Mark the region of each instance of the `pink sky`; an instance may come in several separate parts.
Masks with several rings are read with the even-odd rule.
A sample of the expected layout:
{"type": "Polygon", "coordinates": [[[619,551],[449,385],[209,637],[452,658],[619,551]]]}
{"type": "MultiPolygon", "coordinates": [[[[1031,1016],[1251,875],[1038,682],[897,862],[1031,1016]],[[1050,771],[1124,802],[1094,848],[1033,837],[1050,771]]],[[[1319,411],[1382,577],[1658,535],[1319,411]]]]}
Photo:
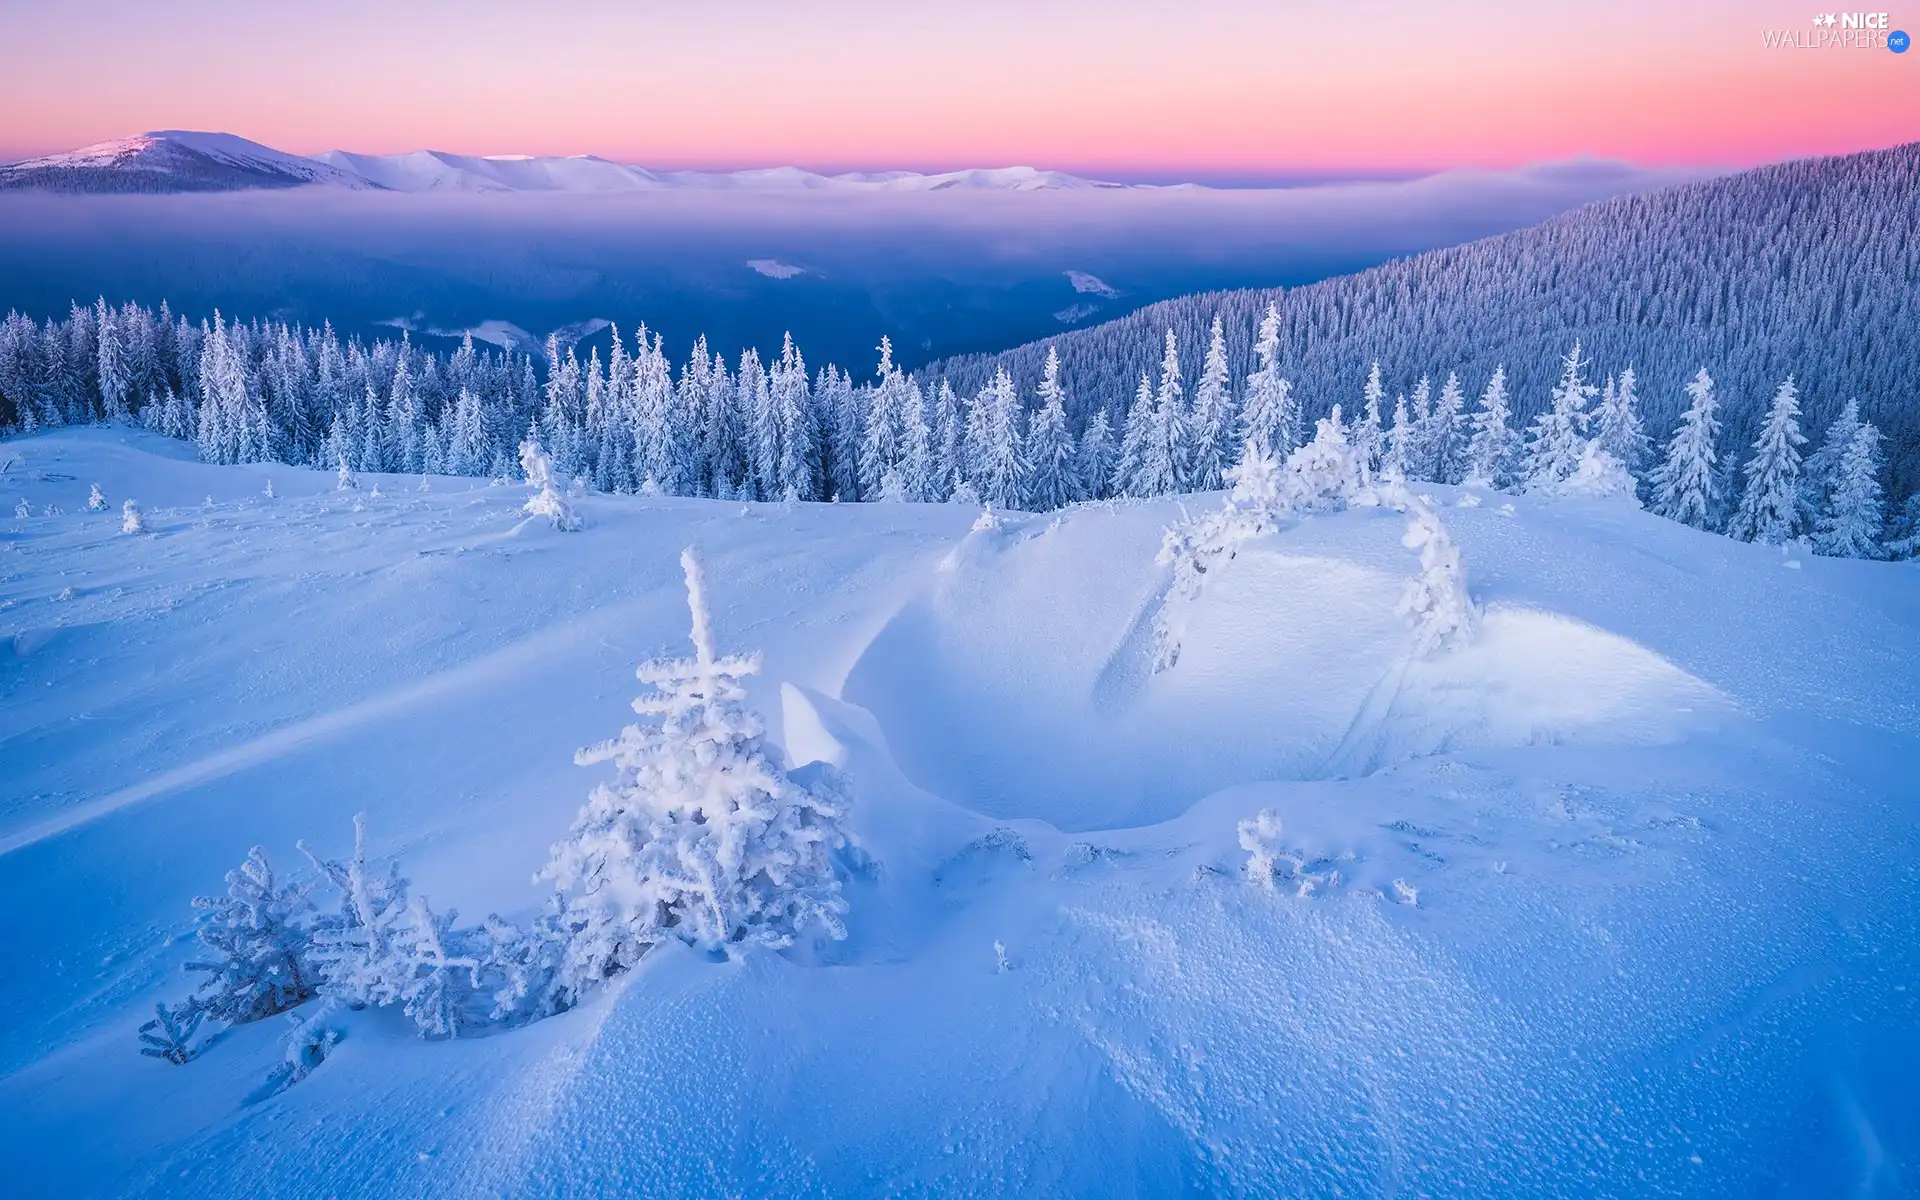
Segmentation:
{"type": "MultiPolygon", "coordinates": [[[[1416,170],[1598,155],[1648,164],[1732,165],[1920,140],[1920,50],[1777,50],[1762,45],[1762,29],[1812,30],[1813,0],[1696,0],[1675,16],[1673,0],[1615,0],[1576,7],[1544,0],[1294,2],[1287,0],[674,0],[581,0],[551,7],[501,0],[293,3],[276,0],[68,0],[9,11],[0,84],[0,159],[24,157],[154,128],[222,129],[303,154],[337,147],[381,154],[425,147],[468,153],[589,153],[657,166],[941,167],[1021,163],[1091,172],[1258,173],[1416,170]]],[[[1920,33],[1920,4],[1891,23],[1920,33]]]]}

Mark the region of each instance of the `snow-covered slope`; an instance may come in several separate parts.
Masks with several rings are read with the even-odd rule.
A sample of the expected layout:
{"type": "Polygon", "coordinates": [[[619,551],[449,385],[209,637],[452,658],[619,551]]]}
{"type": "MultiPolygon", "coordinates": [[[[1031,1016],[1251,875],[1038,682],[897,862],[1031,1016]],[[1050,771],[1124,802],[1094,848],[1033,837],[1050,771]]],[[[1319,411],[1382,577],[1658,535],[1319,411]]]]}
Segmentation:
{"type": "Polygon", "coordinates": [[[1906,565],[1786,558],[1603,502],[1456,501],[1434,488],[1486,615],[1473,642],[1420,662],[1393,607],[1413,565],[1396,514],[1374,508],[1294,522],[1207,575],[1176,667],[1155,674],[1147,639],[1167,582],[1152,558],[1174,503],[1088,506],[974,530],[974,512],[941,505],[771,505],[587,496],[580,534],[524,522],[525,488],[383,476],[345,494],[319,472],[196,464],[177,443],[92,429],[0,442],[0,498],[32,513],[0,525],[0,900],[12,914],[0,987],[0,1150],[22,1195],[688,1195],[1901,1195],[1918,1177],[1920,898],[1920,571],[1906,565]],[[848,942],[726,964],[666,951],[574,1012],[475,1041],[421,1043],[387,1013],[361,1013],[313,1076],[271,1097],[259,1085],[281,1054],[282,1020],[238,1027],[180,1068],[137,1056],[132,1032],[192,956],[190,908],[256,842],[291,873],[296,838],[343,850],[355,811],[438,905],[522,916],[541,899],[529,879],[603,770],[572,766],[571,752],[630,721],[634,663],[685,643],[677,551],[701,546],[722,647],[766,651],[751,693],[791,760],[838,762],[855,781],[854,827],[879,867],[851,883],[848,942]],[[1268,809],[1298,887],[1251,887],[1236,826],[1268,809]],[[125,497],[145,505],[149,534],[118,533],[125,497]],[[113,511],[82,511],[97,480],[113,511]]]}
{"type": "Polygon", "coordinates": [[[364,178],[320,161],[282,152],[231,134],[170,130],[151,132],[0,167],[0,189],[23,188],[86,192],[189,192],[292,187],[319,183],[352,188],[369,186],[364,178]]]}

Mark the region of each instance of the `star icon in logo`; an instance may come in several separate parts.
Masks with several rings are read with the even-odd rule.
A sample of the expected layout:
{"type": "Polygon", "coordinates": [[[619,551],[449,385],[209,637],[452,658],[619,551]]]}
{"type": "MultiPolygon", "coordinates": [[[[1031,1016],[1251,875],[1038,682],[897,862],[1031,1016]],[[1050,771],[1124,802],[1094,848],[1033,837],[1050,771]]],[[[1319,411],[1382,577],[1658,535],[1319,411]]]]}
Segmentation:
{"type": "Polygon", "coordinates": [[[1821,26],[1832,27],[1836,22],[1836,18],[1834,14],[1830,13],[1817,14],[1812,18],[1812,23],[1817,26],[1821,26]]]}

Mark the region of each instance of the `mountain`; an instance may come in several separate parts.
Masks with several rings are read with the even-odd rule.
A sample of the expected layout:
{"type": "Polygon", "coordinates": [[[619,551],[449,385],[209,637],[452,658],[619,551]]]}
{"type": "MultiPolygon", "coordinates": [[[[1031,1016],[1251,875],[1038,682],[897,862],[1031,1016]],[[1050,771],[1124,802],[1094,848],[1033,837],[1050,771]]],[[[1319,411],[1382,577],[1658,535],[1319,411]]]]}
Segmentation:
{"type": "Polygon", "coordinates": [[[351,188],[367,188],[368,180],[324,162],[289,154],[233,135],[175,130],[151,132],[0,167],[0,188],[97,193],[154,193],[222,191],[267,188],[286,188],[319,184],[351,188]]]}
{"type": "Polygon", "coordinates": [[[925,369],[971,395],[1004,366],[1030,396],[1049,346],[1056,348],[1080,417],[1099,406],[1120,419],[1143,372],[1157,375],[1166,329],[1175,331],[1187,380],[1196,378],[1213,316],[1222,316],[1233,378],[1246,378],[1256,326],[1269,302],[1281,309],[1282,367],[1313,417],[1340,403],[1353,415],[1370,362],[1381,362],[1390,399],[1424,376],[1459,371],[1472,396],[1503,363],[1522,418],[1542,408],[1562,357],[1576,338],[1603,373],[1634,368],[1652,434],[1663,439],[1678,418],[1684,382],[1704,365],[1718,382],[1727,429],[1722,449],[1746,449],[1755,422],[1780,380],[1792,374],[1802,390],[1810,431],[1816,433],[1852,397],[1887,436],[1892,495],[1920,488],[1920,398],[1916,398],[1915,364],[1920,362],[1920,142],[1884,150],[1796,161],[1587,205],[1526,229],[1430,252],[1302,287],[1204,292],[1157,303],[1115,320],[1002,352],[948,358],[925,369]]]}
{"type": "Polygon", "coordinates": [[[307,159],[228,134],[181,131],[157,131],[0,167],[0,188],[82,192],[198,192],[321,185],[402,192],[517,192],[616,193],[678,190],[908,192],[959,190],[1022,192],[1132,187],[1023,166],[928,174],[906,171],[821,174],[790,166],[726,172],[658,171],[591,156],[471,156],[428,150],[381,156],[333,150],[307,159]]]}

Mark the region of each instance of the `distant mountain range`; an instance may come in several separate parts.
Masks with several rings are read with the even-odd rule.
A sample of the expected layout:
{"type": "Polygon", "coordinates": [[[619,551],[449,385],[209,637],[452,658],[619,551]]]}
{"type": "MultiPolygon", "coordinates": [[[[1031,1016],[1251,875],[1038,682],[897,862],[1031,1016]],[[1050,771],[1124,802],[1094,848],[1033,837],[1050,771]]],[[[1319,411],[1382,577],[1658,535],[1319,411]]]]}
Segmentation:
{"type": "Polygon", "coordinates": [[[1131,188],[1152,186],[1105,182],[1022,166],[928,174],[904,171],[819,174],[791,166],[733,172],[657,171],[592,156],[470,156],[427,150],[383,157],[334,150],[309,158],[288,153],[229,134],[171,130],[146,133],[0,167],[0,190],[37,190],[89,193],[179,193],[321,186],[414,193],[551,192],[599,194],[673,190],[923,192],[960,189],[1011,192],[1131,188]]]}

